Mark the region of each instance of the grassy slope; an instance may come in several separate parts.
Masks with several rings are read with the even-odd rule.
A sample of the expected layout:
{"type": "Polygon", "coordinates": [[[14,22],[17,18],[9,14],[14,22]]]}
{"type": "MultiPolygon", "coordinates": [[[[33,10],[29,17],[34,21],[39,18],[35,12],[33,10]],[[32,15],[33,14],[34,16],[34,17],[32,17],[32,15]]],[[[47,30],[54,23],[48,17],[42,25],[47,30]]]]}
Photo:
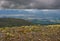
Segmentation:
{"type": "Polygon", "coordinates": [[[34,26],[26,26],[16,27],[8,28],[10,27],[0,28],[0,41],[60,41],[60,25],[52,25],[44,26],[36,25],[38,26],[34,25],[36,26],[32,25],[34,26]]]}
{"type": "Polygon", "coordinates": [[[25,20],[21,19],[9,18],[0,18],[0,27],[5,27],[9,26],[7,27],[14,26],[21,26],[24,25],[22,26],[29,25],[33,24],[25,20]]]}

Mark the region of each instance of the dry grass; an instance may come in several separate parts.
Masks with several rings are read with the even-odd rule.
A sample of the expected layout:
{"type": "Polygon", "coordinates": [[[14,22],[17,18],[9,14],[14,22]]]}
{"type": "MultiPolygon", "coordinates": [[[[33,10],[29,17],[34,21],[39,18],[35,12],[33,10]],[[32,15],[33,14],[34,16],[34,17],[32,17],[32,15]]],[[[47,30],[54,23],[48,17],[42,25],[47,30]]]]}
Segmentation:
{"type": "Polygon", "coordinates": [[[24,26],[18,27],[14,27],[8,28],[10,27],[0,28],[0,41],[60,41],[60,25],[52,25],[44,26],[36,25],[38,26],[34,25],[32,26],[24,26]]]}

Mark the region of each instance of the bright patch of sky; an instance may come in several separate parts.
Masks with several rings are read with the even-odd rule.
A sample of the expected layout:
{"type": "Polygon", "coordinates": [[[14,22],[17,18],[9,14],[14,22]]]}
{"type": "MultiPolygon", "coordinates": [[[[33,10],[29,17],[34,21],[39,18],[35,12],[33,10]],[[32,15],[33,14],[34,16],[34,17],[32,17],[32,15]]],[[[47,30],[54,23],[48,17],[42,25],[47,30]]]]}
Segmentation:
{"type": "Polygon", "coordinates": [[[41,14],[41,12],[44,14],[56,13],[60,13],[60,11],[58,10],[50,10],[46,9],[42,10],[32,9],[28,10],[30,9],[24,9],[20,10],[16,9],[18,10],[13,10],[9,9],[11,10],[0,10],[0,16],[5,16],[3,15],[8,16],[34,16],[35,15],[36,17],[37,14],[41,14]]]}

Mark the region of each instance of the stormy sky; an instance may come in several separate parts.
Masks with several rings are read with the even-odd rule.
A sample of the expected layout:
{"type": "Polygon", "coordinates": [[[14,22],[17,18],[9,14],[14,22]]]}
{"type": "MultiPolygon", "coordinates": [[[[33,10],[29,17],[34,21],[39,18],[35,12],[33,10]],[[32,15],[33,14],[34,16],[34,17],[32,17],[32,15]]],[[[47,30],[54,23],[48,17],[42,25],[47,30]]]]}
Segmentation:
{"type": "Polygon", "coordinates": [[[60,9],[60,0],[0,0],[0,9],[60,9]]]}

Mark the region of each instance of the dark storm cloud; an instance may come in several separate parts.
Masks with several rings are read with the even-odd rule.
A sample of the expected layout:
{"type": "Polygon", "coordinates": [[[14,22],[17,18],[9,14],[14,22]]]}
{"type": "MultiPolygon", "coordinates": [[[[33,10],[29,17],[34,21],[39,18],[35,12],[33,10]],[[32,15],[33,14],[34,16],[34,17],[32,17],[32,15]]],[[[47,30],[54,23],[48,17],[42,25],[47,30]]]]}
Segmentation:
{"type": "Polygon", "coordinates": [[[60,0],[0,0],[0,9],[9,9],[7,8],[12,9],[59,9],[60,7],[60,0]]]}

